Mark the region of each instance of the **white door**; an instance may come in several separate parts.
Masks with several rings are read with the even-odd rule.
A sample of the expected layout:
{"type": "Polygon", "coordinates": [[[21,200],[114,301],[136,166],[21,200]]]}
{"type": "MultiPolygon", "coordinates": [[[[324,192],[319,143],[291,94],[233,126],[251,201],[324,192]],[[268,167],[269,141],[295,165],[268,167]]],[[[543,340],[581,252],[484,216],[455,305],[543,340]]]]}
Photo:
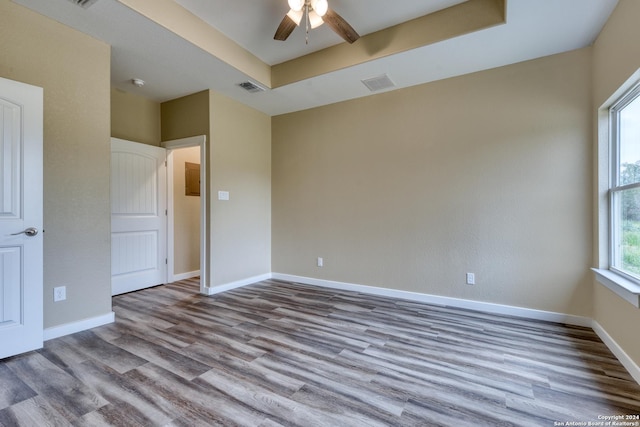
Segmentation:
{"type": "Polygon", "coordinates": [[[43,125],[43,90],[37,87],[0,78],[0,358],[6,357],[43,347],[43,245],[42,228],[43,220],[42,197],[42,147],[43,125]]]}
{"type": "Polygon", "coordinates": [[[166,152],[164,148],[112,138],[111,143],[111,202],[112,294],[116,295],[166,283],[167,275],[167,257],[166,152]]]}

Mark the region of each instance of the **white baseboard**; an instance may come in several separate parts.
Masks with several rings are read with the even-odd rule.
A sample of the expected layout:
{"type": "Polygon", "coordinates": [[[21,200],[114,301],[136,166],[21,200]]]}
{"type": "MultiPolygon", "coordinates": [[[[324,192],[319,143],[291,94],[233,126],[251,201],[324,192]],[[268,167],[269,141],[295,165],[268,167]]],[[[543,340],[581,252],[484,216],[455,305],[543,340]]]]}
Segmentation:
{"type": "Polygon", "coordinates": [[[244,279],[213,287],[204,287],[206,295],[214,295],[220,293],[252,284],[272,278],[272,273],[267,273],[262,275],[251,277],[244,279]]]}
{"type": "Polygon", "coordinates": [[[480,311],[495,314],[507,315],[525,318],[562,323],[578,326],[592,327],[592,319],[586,317],[519,307],[440,296],[392,289],[325,280],[277,273],[273,273],[271,278],[282,280],[330,288],[405,299],[437,305],[454,307],[480,311]]]}
{"type": "Polygon", "coordinates": [[[200,276],[200,269],[195,271],[188,272],[176,274],[175,273],[172,277],[172,282],[189,279],[195,277],[200,276]]]}
{"type": "Polygon", "coordinates": [[[592,320],[592,328],[594,331],[622,364],[636,381],[640,385],[640,368],[627,354],[596,320],[592,320]]]}
{"type": "Polygon", "coordinates": [[[110,312],[110,313],[103,315],[61,325],[44,329],[44,341],[64,336],[112,323],[115,321],[115,312],[110,312]]]}

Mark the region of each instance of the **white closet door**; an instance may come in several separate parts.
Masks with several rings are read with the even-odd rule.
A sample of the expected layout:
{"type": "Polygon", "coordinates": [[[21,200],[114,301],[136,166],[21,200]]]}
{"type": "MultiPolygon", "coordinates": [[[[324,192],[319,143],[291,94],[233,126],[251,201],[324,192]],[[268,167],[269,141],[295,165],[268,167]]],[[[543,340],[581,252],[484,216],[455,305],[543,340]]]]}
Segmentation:
{"type": "Polygon", "coordinates": [[[112,138],[111,145],[111,219],[112,231],[111,235],[112,257],[112,294],[116,295],[166,283],[167,277],[167,252],[166,179],[166,150],[163,148],[112,138]]]}

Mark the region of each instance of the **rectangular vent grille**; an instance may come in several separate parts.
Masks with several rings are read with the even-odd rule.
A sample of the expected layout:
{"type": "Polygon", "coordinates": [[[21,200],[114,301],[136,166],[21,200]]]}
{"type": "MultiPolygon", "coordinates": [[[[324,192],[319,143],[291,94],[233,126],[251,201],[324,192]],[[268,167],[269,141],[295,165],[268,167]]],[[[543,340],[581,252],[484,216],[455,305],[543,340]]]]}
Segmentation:
{"type": "Polygon", "coordinates": [[[383,75],[363,80],[361,80],[364,85],[372,92],[375,92],[395,87],[395,83],[385,74],[383,75]]]}
{"type": "Polygon", "coordinates": [[[240,83],[237,85],[249,92],[252,93],[262,92],[266,90],[264,87],[258,85],[258,84],[248,81],[240,83]]]}
{"type": "Polygon", "coordinates": [[[79,6],[86,9],[96,2],[98,0],[68,0],[71,2],[78,6],[79,6]]]}

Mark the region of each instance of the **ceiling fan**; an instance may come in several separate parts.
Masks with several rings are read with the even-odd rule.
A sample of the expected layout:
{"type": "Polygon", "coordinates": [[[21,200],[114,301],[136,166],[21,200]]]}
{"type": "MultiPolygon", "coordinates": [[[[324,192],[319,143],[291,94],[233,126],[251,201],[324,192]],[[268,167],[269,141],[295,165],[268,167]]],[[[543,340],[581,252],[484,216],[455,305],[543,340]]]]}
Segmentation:
{"type": "Polygon", "coordinates": [[[276,31],[273,39],[282,41],[286,40],[293,31],[304,19],[307,33],[307,44],[309,30],[316,28],[326,22],[332,30],[349,43],[355,42],[360,36],[340,15],[328,7],[328,0],[287,0],[291,10],[284,17],[276,31]]]}

